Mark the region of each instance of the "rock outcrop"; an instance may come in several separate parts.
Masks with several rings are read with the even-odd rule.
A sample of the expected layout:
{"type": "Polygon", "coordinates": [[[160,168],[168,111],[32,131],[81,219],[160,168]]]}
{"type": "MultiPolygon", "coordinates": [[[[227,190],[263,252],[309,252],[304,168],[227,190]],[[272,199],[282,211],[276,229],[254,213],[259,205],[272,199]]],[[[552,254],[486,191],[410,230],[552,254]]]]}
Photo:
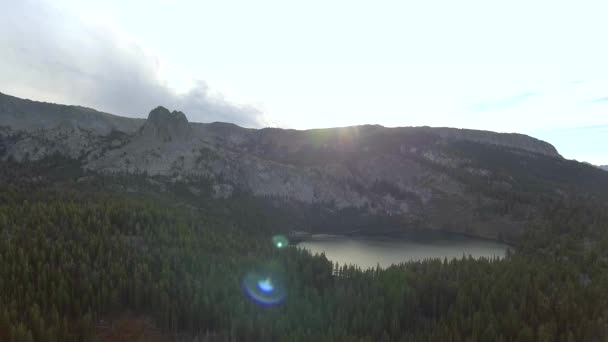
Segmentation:
{"type": "Polygon", "coordinates": [[[164,142],[181,141],[186,141],[192,138],[192,131],[186,116],[183,112],[175,111],[171,112],[167,109],[161,106],[159,106],[150,112],[148,118],[145,123],[140,129],[139,134],[146,139],[157,140],[164,142]]]}

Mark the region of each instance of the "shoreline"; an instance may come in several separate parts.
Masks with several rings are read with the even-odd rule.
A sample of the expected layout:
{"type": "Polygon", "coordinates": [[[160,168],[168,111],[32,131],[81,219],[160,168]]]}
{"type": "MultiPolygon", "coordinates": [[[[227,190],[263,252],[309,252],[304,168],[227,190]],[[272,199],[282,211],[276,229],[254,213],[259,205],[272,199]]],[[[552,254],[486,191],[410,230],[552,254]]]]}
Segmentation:
{"type": "Polygon", "coordinates": [[[516,247],[515,243],[508,241],[503,241],[496,239],[470,234],[443,230],[427,229],[421,228],[419,229],[397,230],[376,232],[364,231],[338,232],[329,231],[325,232],[317,232],[313,233],[305,232],[293,232],[288,235],[290,245],[297,245],[303,242],[312,240],[316,238],[331,237],[370,238],[383,238],[406,237],[414,235],[418,233],[423,234],[442,234],[457,237],[461,237],[495,243],[504,245],[510,248],[514,248],[516,247]]]}

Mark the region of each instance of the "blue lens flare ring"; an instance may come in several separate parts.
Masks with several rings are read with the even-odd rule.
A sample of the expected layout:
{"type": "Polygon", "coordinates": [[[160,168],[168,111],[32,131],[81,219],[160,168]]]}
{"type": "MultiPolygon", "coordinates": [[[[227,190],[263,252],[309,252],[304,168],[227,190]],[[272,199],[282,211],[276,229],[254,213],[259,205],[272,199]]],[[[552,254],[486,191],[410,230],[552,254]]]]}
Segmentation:
{"type": "Polygon", "coordinates": [[[255,302],[264,305],[275,305],[281,303],[285,298],[287,293],[281,270],[279,268],[272,265],[265,265],[247,273],[243,279],[242,287],[247,296],[255,302]]]}

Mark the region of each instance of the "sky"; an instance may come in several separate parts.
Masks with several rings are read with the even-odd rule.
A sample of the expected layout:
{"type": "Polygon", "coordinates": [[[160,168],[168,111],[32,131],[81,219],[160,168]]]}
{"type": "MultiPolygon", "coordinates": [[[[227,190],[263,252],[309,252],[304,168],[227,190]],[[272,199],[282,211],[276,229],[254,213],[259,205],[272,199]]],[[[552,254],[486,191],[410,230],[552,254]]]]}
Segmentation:
{"type": "Polygon", "coordinates": [[[273,126],[300,129],[368,124],[391,126],[445,126],[527,134],[552,143],[565,158],[608,165],[608,44],[603,43],[608,26],[606,1],[501,1],[479,0],[444,1],[236,0],[209,1],[203,0],[0,0],[0,92],[36,100],[83,105],[120,115],[144,118],[157,105],[184,111],[192,122],[228,121],[247,127],[273,126]]]}

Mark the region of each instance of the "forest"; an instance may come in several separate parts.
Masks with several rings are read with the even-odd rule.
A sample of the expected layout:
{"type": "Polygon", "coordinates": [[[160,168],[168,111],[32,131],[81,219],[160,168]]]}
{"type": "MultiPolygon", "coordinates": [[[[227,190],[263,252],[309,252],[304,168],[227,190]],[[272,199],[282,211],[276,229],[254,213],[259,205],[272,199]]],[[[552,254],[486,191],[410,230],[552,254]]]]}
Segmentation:
{"type": "MultiPolygon", "coordinates": [[[[278,248],[271,237],[288,232],[285,216],[262,214],[254,201],[242,196],[221,204],[180,202],[142,192],[128,193],[113,190],[107,183],[118,181],[103,178],[85,185],[78,183],[68,163],[30,165],[3,162],[0,166],[0,341],[70,341],[109,340],[104,333],[121,317],[147,317],[158,330],[162,340],[245,341],[603,341],[608,339],[608,209],[604,201],[588,195],[566,196],[545,201],[541,220],[532,223],[504,259],[474,259],[466,256],[452,260],[428,260],[366,270],[354,266],[333,264],[323,255],[314,255],[292,246],[278,248]],[[255,269],[282,285],[285,297],[271,306],[252,299],[242,280],[255,269]]],[[[529,198],[512,196],[514,207],[529,198]]]]}

